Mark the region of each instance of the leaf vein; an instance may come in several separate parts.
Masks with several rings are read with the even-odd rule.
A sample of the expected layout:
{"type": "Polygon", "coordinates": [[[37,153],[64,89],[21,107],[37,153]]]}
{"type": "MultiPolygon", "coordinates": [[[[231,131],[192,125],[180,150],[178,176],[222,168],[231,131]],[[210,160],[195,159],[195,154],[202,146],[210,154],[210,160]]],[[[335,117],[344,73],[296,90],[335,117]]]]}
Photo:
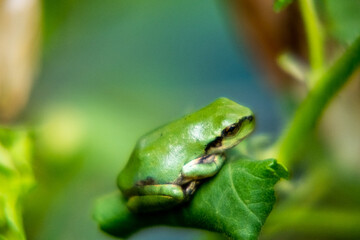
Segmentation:
{"type": "Polygon", "coordinates": [[[258,221],[260,225],[262,225],[262,221],[260,219],[249,207],[241,197],[236,188],[233,181],[232,173],[231,169],[231,165],[229,166],[229,170],[230,182],[232,187],[236,193],[235,195],[236,195],[239,200],[239,201],[243,203],[244,206],[245,204],[245,209],[258,221]]]}

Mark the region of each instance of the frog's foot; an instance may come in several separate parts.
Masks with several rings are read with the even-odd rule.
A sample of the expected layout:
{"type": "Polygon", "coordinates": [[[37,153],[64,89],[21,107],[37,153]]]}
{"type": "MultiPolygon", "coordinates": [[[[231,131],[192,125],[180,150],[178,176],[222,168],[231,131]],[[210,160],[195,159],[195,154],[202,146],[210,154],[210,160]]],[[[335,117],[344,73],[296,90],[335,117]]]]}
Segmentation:
{"type": "Polygon", "coordinates": [[[189,200],[194,193],[200,183],[200,181],[192,181],[182,186],[183,188],[184,194],[185,192],[185,201],[189,200]]]}
{"type": "Polygon", "coordinates": [[[183,190],[181,186],[173,184],[161,184],[157,185],[152,185],[138,186],[136,189],[136,194],[130,197],[127,204],[128,208],[133,212],[138,213],[150,212],[169,209],[175,206],[184,201],[185,198],[183,190]]]}
{"type": "MultiPolygon", "coordinates": [[[[195,181],[206,178],[214,176],[219,170],[222,166],[225,160],[225,156],[222,154],[213,154],[209,155],[206,155],[193,160],[186,164],[182,169],[181,173],[179,177],[176,181],[177,184],[182,185],[195,181]]],[[[192,188],[191,184],[189,187],[192,188]]],[[[198,185],[198,182],[197,184],[194,185],[198,185]]]]}

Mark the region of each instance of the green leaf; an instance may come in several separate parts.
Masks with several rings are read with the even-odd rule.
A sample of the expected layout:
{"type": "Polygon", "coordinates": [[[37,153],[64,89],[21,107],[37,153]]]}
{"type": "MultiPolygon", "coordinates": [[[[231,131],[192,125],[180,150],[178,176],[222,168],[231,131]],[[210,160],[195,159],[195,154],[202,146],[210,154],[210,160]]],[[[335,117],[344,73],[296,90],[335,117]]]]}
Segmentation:
{"type": "Polygon", "coordinates": [[[337,1],[335,0],[327,0],[323,2],[324,6],[324,16],[326,21],[326,25],[325,25],[331,36],[335,38],[339,41],[343,43],[348,44],[352,43],[360,34],[360,30],[359,25],[360,17],[359,13],[360,9],[360,1],[348,0],[337,1]]]}
{"type": "Polygon", "coordinates": [[[124,199],[120,192],[114,193],[99,199],[96,203],[93,216],[102,230],[112,235],[119,237],[126,237],[142,228],[157,225],[167,225],[199,228],[222,233],[234,239],[257,239],[260,232],[261,228],[272,209],[275,200],[274,191],[274,185],[279,179],[287,177],[287,170],[273,159],[260,161],[243,158],[233,157],[233,159],[229,159],[218,174],[201,185],[191,201],[172,210],[168,211],[137,215],[130,212],[126,206],[126,199],[124,199]]]}
{"type": "Polygon", "coordinates": [[[273,7],[276,12],[278,12],[282,10],[287,7],[287,6],[293,2],[293,0],[275,0],[274,5],[273,7]]]}
{"type": "Polygon", "coordinates": [[[22,223],[22,202],[29,191],[34,187],[35,183],[31,165],[31,154],[32,142],[27,131],[23,130],[4,129],[0,128],[0,239],[15,240],[19,240],[26,239],[22,223]]]}

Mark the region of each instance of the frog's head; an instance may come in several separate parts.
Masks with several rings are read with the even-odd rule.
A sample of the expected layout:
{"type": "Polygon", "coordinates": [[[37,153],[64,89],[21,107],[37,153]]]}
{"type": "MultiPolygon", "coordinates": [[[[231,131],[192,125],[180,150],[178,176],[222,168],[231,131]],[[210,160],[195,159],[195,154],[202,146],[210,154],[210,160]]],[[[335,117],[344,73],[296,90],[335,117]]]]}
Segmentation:
{"type": "Polygon", "coordinates": [[[217,106],[212,108],[217,110],[215,114],[216,117],[214,129],[217,129],[216,138],[206,146],[205,152],[209,154],[220,152],[235,146],[239,143],[254,130],[255,124],[255,119],[254,115],[250,109],[234,102],[226,98],[220,98],[211,104],[217,106]]]}

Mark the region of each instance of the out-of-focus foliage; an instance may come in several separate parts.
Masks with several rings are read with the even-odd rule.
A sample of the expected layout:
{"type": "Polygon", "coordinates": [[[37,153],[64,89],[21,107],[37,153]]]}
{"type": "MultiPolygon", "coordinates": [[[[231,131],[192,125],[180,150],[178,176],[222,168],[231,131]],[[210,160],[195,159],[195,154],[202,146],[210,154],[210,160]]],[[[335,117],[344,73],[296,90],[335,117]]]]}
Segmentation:
{"type": "Polygon", "coordinates": [[[35,184],[32,168],[32,141],[27,131],[23,130],[14,130],[1,128],[0,131],[0,239],[13,240],[27,239],[26,238],[23,228],[22,217],[22,210],[24,201],[26,196],[35,184]]]}
{"type": "Polygon", "coordinates": [[[293,2],[293,0],[275,0],[274,5],[274,10],[276,11],[280,11],[287,7],[287,6],[293,2]]]}
{"type": "Polygon", "coordinates": [[[324,6],[324,16],[326,20],[325,26],[326,26],[328,31],[331,36],[335,38],[339,41],[343,43],[349,44],[354,41],[356,37],[360,35],[359,21],[360,1],[354,0],[344,0],[340,1],[332,0],[327,0],[319,3],[324,6]]]}
{"type": "Polygon", "coordinates": [[[63,107],[57,106],[52,108],[54,109],[48,111],[41,124],[36,131],[36,148],[37,158],[41,159],[46,162],[47,165],[54,168],[61,168],[65,166],[74,164],[73,160],[78,157],[79,153],[82,149],[86,137],[85,134],[85,121],[80,113],[70,107],[63,107]]]}
{"type": "Polygon", "coordinates": [[[84,148],[86,137],[85,133],[86,129],[85,122],[80,113],[70,107],[62,106],[52,106],[45,114],[38,119],[38,126],[33,130],[34,146],[34,166],[37,166],[34,170],[38,183],[36,187],[25,203],[25,224],[27,235],[30,239],[36,238],[41,229],[50,209],[55,205],[56,199],[68,185],[73,178],[79,173],[85,155],[84,148]]]}

